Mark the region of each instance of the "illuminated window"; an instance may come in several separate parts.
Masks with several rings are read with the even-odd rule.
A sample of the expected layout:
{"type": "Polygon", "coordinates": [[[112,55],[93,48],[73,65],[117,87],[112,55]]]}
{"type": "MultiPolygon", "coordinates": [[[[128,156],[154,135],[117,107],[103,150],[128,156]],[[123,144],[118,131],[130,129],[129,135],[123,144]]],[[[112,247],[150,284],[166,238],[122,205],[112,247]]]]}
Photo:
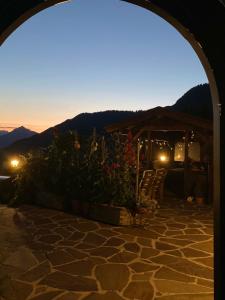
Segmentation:
{"type": "Polygon", "coordinates": [[[196,161],[200,161],[200,144],[197,142],[190,142],[188,146],[189,146],[188,153],[188,157],[193,160],[196,161]]]}
{"type": "Polygon", "coordinates": [[[174,161],[184,161],[185,151],[185,144],[182,142],[177,142],[175,145],[174,161]]]}

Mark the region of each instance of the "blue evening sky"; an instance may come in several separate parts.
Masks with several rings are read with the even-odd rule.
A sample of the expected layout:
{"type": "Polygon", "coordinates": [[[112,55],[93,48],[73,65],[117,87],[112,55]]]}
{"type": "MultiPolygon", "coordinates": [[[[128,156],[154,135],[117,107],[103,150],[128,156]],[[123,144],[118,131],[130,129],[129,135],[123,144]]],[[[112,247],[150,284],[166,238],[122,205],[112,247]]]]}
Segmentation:
{"type": "Polygon", "coordinates": [[[207,81],[204,70],[195,52],[184,38],[168,23],[153,13],[132,4],[117,0],[77,0],[55,6],[41,12],[30,19],[15,31],[6,41],[0,49],[0,127],[24,125],[39,131],[73,117],[82,112],[92,112],[112,109],[129,110],[149,109],[156,106],[171,105],[188,90],[194,86],[207,81]]]}

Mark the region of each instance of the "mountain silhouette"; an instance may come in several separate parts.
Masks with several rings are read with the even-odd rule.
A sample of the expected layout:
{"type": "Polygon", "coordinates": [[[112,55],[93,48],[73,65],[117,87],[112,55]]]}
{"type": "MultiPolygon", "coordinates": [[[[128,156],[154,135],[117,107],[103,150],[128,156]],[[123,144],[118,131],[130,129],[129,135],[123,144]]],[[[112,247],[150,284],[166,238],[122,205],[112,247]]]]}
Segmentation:
{"type": "MultiPolygon", "coordinates": [[[[69,130],[77,130],[79,135],[90,135],[95,127],[98,133],[104,133],[104,127],[110,124],[114,123],[119,122],[128,118],[132,117],[140,111],[120,111],[114,110],[112,111],[106,111],[91,113],[83,113],[78,115],[72,119],[69,119],[59,124],[54,127],[57,131],[61,133],[65,132],[69,130]]],[[[174,111],[182,112],[193,115],[208,119],[212,119],[212,103],[209,86],[208,84],[202,84],[192,88],[187,92],[171,106],[167,106],[166,108],[174,111]]],[[[35,149],[39,147],[46,147],[51,143],[53,136],[54,129],[52,127],[39,134],[36,134],[29,138],[24,139],[17,142],[4,150],[7,152],[11,152],[15,153],[22,152],[26,152],[32,149],[35,149]]]]}
{"type": "Polygon", "coordinates": [[[4,130],[0,130],[0,136],[4,135],[10,132],[7,132],[9,131],[4,130]]]}
{"type": "Polygon", "coordinates": [[[15,142],[20,140],[23,139],[31,137],[37,134],[36,133],[36,132],[30,130],[22,126],[15,129],[10,132],[6,132],[5,134],[1,134],[0,137],[0,148],[4,148],[9,146],[15,142]]]}
{"type": "Polygon", "coordinates": [[[52,141],[54,129],[61,133],[67,132],[69,130],[76,130],[79,135],[85,136],[89,136],[92,132],[94,127],[99,134],[104,133],[104,127],[111,123],[118,122],[122,120],[133,116],[137,112],[129,111],[118,111],[114,110],[112,111],[108,111],[89,113],[82,113],[78,115],[72,119],[69,119],[59,124],[29,138],[24,139],[14,143],[14,144],[4,150],[7,152],[17,153],[18,152],[27,152],[28,150],[35,149],[39,147],[47,147],[52,141]]]}
{"type": "Polygon", "coordinates": [[[209,84],[202,84],[196,86],[192,88],[188,91],[179,99],[177,101],[175,104],[167,108],[171,109],[171,110],[185,113],[203,118],[207,119],[212,120],[213,116],[212,100],[210,92],[209,84]]]}

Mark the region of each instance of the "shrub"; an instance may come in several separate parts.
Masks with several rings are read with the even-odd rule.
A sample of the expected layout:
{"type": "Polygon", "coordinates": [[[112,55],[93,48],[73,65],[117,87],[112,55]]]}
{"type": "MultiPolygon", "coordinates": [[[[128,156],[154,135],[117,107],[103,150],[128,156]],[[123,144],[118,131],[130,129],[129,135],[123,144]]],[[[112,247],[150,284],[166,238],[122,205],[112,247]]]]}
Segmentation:
{"type": "Polygon", "coordinates": [[[135,154],[132,143],[132,138],[129,134],[125,140],[118,134],[114,134],[106,138],[97,136],[94,129],[92,136],[79,142],[77,133],[70,131],[65,134],[59,134],[55,131],[53,141],[50,147],[37,152],[28,154],[24,159],[23,167],[19,170],[15,180],[15,186],[16,190],[14,200],[15,203],[33,203],[48,206],[48,203],[44,203],[43,197],[49,202],[51,198],[50,195],[55,195],[56,202],[54,206],[61,207],[58,202],[62,202],[62,207],[69,209],[71,201],[77,199],[93,203],[104,203],[118,205],[129,206],[133,204],[135,197],[135,172],[136,165],[135,154]]]}

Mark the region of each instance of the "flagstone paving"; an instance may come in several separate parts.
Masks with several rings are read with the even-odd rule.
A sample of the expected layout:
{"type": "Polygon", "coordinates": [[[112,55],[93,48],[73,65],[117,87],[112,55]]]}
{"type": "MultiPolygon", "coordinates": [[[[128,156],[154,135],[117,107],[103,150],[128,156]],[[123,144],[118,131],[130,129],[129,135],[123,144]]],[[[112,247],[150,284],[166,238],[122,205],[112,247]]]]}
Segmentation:
{"type": "Polygon", "coordinates": [[[112,226],[78,217],[58,211],[28,206],[17,208],[0,207],[0,300],[8,300],[124,300],[132,299],[149,300],[153,299],[162,300],[213,300],[213,216],[210,207],[197,208],[193,206],[165,205],[154,214],[142,217],[142,225],[123,227],[112,226]]]}

